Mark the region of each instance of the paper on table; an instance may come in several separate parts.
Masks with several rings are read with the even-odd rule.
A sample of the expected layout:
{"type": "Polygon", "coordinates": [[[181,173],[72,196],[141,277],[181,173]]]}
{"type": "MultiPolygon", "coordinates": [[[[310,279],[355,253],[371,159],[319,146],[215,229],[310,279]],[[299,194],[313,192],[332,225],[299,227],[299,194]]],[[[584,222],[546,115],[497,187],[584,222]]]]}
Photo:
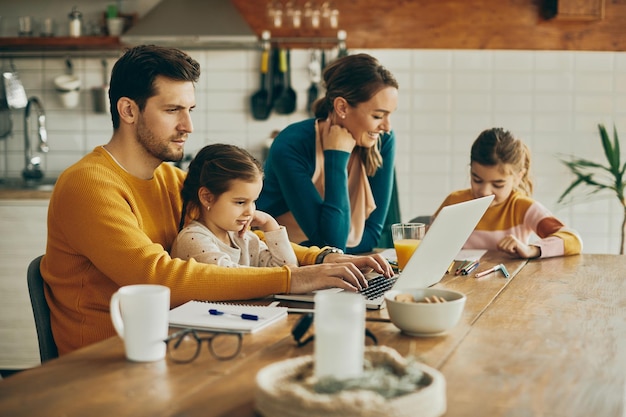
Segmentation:
{"type": "Polygon", "coordinates": [[[481,249],[461,249],[455,258],[455,261],[477,261],[488,251],[481,249]]]}
{"type": "Polygon", "coordinates": [[[219,303],[192,300],[171,310],[169,314],[169,322],[171,326],[178,327],[187,327],[205,330],[229,332],[256,332],[282,318],[287,316],[287,307],[281,307],[219,303]],[[259,316],[259,320],[247,320],[235,316],[243,314],[247,314],[259,316]],[[227,313],[223,315],[211,315],[209,312],[211,308],[227,313]]]}

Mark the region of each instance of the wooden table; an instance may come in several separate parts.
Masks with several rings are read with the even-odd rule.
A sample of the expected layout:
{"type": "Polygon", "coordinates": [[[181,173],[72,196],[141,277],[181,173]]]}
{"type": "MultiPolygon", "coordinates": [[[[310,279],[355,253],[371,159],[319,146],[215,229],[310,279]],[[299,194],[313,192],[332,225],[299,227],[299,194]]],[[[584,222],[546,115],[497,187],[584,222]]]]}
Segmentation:
{"type": "Polygon", "coordinates": [[[583,255],[529,262],[478,320],[460,346],[441,368],[448,384],[448,416],[581,416],[626,417],[626,272],[626,256],[608,255],[583,255]]]}
{"type": "MultiPolygon", "coordinates": [[[[626,257],[614,255],[586,255],[535,261],[507,260],[494,253],[486,253],[481,262],[480,270],[503,261],[513,276],[508,280],[496,273],[480,279],[448,275],[437,285],[467,293],[467,302],[461,322],[446,335],[429,338],[416,338],[403,335],[391,323],[370,321],[366,324],[377,336],[380,344],[391,346],[403,355],[414,355],[442,372],[447,381],[447,416],[581,416],[624,417],[626,401],[626,298],[624,269],[626,257]]],[[[262,367],[279,360],[313,353],[313,344],[298,349],[291,338],[290,328],[300,316],[291,314],[286,320],[256,334],[245,336],[242,352],[235,360],[218,362],[205,350],[194,363],[183,365],[163,361],[145,364],[126,362],[121,339],[114,337],[0,381],[0,415],[15,416],[230,416],[254,416],[255,375],[262,367]]],[[[385,317],[386,310],[367,313],[371,317],[385,317]]]]}

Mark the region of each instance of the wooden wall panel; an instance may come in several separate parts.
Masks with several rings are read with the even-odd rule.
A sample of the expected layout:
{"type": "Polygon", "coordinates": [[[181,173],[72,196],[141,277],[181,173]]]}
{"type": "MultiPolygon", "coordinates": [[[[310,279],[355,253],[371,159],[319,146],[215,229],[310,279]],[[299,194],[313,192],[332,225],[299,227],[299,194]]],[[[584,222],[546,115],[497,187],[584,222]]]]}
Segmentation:
{"type": "MultiPolygon", "coordinates": [[[[347,31],[347,48],[468,49],[571,50],[592,50],[621,51],[626,50],[626,0],[583,0],[599,4],[604,1],[604,17],[593,20],[578,20],[547,19],[543,16],[550,0],[342,0],[332,2],[340,10],[339,28],[347,31]]],[[[270,29],[274,38],[298,37],[303,38],[336,37],[336,30],[328,29],[313,30],[309,29],[271,28],[266,9],[268,1],[231,0],[242,13],[253,29],[260,36],[263,30],[270,29]]],[[[295,0],[298,4],[303,4],[305,0],[295,0]]],[[[567,2],[571,5],[573,0],[559,0],[567,2]]]]}
{"type": "Polygon", "coordinates": [[[559,0],[558,3],[556,19],[578,20],[596,20],[604,18],[604,0],[559,0]]]}

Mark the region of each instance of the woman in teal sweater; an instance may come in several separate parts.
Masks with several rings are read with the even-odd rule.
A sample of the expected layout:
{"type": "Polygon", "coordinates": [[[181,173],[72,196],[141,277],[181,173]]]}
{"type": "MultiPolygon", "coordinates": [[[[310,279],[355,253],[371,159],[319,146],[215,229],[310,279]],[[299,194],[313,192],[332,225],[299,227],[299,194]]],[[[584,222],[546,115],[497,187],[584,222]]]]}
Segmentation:
{"type": "Polygon", "coordinates": [[[283,129],[273,141],[265,166],[265,180],[263,190],[257,202],[257,208],[273,216],[286,227],[291,241],[309,245],[338,247],[349,253],[361,253],[371,251],[379,240],[390,203],[394,172],[395,136],[391,129],[390,115],[397,107],[398,84],[393,75],[374,58],[365,53],[338,58],[323,71],[326,94],[313,105],[315,118],[295,123],[283,129]]]}

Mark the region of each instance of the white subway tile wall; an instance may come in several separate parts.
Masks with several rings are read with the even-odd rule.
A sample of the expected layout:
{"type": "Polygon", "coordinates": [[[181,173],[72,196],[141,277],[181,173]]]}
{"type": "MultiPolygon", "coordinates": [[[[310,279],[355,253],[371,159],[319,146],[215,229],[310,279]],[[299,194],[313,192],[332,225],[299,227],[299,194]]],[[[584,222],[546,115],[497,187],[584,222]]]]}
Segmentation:
{"type": "MultiPolygon", "coordinates": [[[[535,183],[535,197],[566,223],[581,233],[586,253],[618,253],[622,216],[622,209],[613,194],[598,195],[594,200],[572,205],[557,205],[557,199],[573,179],[557,157],[573,154],[604,162],[596,124],[603,123],[612,130],[614,123],[626,138],[626,53],[616,52],[447,50],[353,50],[372,54],[394,73],[400,84],[399,107],[391,118],[398,140],[397,170],[402,218],[408,220],[418,215],[431,214],[450,191],[468,186],[469,147],[480,131],[492,127],[504,127],[525,140],[533,152],[532,172],[535,183]]],[[[250,97],[259,87],[260,52],[254,51],[194,51],[188,51],[202,65],[202,75],[197,86],[197,107],[193,114],[194,129],[185,151],[191,155],[208,143],[227,142],[247,148],[260,158],[271,132],[306,117],[306,92],[310,84],[308,70],[309,50],[292,50],[292,84],[298,96],[297,111],[289,116],[272,113],[267,121],[253,120],[249,107],[250,97]]],[[[110,115],[95,113],[91,89],[102,85],[101,57],[70,57],[74,74],[81,76],[80,106],[74,109],[64,109],[53,83],[55,77],[68,71],[65,57],[15,57],[11,60],[29,95],[41,97],[46,111],[50,152],[42,157],[46,176],[53,177],[96,146],[107,142],[112,132],[110,115]]],[[[19,177],[24,165],[24,111],[14,110],[12,114],[14,129],[12,135],[0,142],[0,176],[19,177]]],[[[109,55],[107,61],[109,72],[117,57],[109,55]]],[[[29,128],[31,138],[37,138],[33,120],[29,128]]],[[[10,65],[9,58],[2,58],[3,68],[10,65]]]]}

